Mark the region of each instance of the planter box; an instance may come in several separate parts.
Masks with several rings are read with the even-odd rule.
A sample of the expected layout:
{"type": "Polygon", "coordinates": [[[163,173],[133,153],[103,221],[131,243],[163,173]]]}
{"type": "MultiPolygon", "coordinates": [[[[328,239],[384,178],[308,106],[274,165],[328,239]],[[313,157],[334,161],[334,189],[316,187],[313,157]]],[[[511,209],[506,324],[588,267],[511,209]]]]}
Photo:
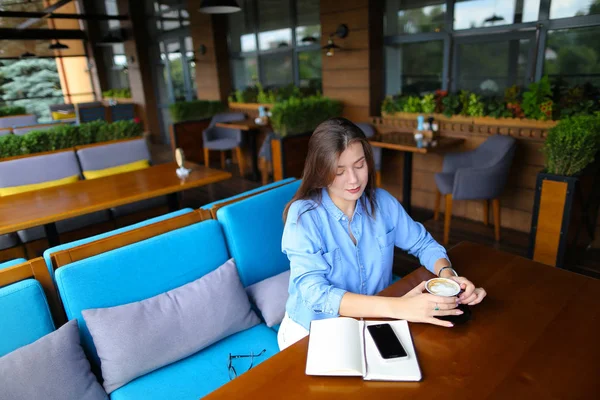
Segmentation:
{"type": "Polygon", "coordinates": [[[183,151],[187,160],[199,164],[204,165],[203,139],[202,134],[203,131],[208,128],[211,118],[206,118],[204,119],[178,122],[171,125],[170,128],[171,147],[174,156],[176,148],[181,148],[183,151]]]}
{"type": "Polygon", "coordinates": [[[230,102],[228,105],[230,109],[245,110],[253,110],[257,111],[260,106],[270,109],[271,108],[273,108],[274,104],[262,103],[245,103],[230,102]]]}
{"type": "Polygon", "coordinates": [[[542,121],[523,118],[522,119],[514,118],[473,117],[469,116],[455,115],[448,117],[443,114],[435,113],[416,113],[398,112],[390,114],[382,112],[382,117],[389,119],[406,119],[416,121],[418,116],[421,115],[426,119],[431,115],[437,122],[448,122],[464,124],[503,126],[526,128],[547,129],[554,127],[559,121],[542,121]]]}
{"type": "Polygon", "coordinates": [[[308,145],[312,132],[282,137],[277,135],[271,140],[272,161],[273,169],[273,180],[278,181],[286,178],[293,177],[300,178],[303,172],[305,160],[308,153],[308,145]]]}
{"type": "Polygon", "coordinates": [[[535,261],[561,268],[579,263],[580,257],[594,239],[595,223],[598,211],[598,164],[593,164],[580,176],[569,177],[540,172],[537,177],[536,190],[530,235],[529,257],[535,261]]]}

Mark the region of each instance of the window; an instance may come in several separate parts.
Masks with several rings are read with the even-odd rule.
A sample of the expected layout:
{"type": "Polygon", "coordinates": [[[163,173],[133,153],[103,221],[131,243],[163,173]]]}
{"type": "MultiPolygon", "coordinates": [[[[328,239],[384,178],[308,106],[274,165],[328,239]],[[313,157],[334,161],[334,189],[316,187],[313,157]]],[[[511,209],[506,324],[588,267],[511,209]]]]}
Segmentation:
{"type": "Polygon", "coordinates": [[[463,0],[456,2],[454,13],[454,29],[459,30],[480,27],[486,27],[533,21],[538,20],[538,13],[541,0],[463,0]]]}
{"type": "Polygon", "coordinates": [[[550,31],[548,34],[547,45],[544,55],[544,73],[549,75],[550,79],[555,79],[560,78],[565,80],[570,86],[590,83],[596,87],[600,87],[600,47],[598,39],[600,36],[600,26],[585,28],[550,31]]]}
{"type": "Polygon", "coordinates": [[[229,45],[234,89],[241,89],[261,83],[264,87],[276,87],[290,84],[320,90],[321,86],[321,66],[319,0],[295,0],[294,2],[274,0],[245,0],[238,2],[242,8],[241,12],[234,13],[229,16],[229,45]]]}
{"type": "Polygon", "coordinates": [[[429,41],[421,43],[408,43],[395,46],[386,47],[385,55],[386,59],[386,94],[393,95],[400,93],[407,94],[421,94],[434,91],[442,87],[443,57],[443,41],[429,41]]]}
{"type": "Polygon", "coordinates": [[[553,19],[571,17],[589,15],[600,14],[600,1],[596,0],[577,0],[563,1],[555,0],[551,2],[550,14],[550,18],[553,19]]]}
{"type": "Polygon", "coordinates": [[[385,31],[387,35],[404,34],[411,34],[427,32],[439,32],[444,29],[446,8],[445,1],[428,1],[426,6],[422,6],[424,2],[413,1],[402,1],[398,4],[395,2],[389,2],[392,7],[391,13],[396,13],[396,19],[392,16],[386,20],[385,31]]]}
{"type": "Polygon", "coordinates": [[[457,75],[456,90],[463,89],[488,94],[501,95],[507,87],[514,85],[525,86],[528,82],[526,81],[529,64],[529,53],[531,41],[526,39],[519,40],[483,41],[475,43],[461,43],[457,45],[457,75]]]}

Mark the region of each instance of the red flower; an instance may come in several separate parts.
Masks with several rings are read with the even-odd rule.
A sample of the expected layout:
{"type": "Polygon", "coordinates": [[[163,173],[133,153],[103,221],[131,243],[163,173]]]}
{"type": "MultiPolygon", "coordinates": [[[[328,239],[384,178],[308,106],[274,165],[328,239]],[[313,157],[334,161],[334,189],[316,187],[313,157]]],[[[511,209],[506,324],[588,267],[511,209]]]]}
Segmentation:
{"type": "Polygon", "coordinates": [[[136,123],[139,123],[137,124],[141,123],[141,119],[137,117],[134,117],[133,121],[136,123]]]}

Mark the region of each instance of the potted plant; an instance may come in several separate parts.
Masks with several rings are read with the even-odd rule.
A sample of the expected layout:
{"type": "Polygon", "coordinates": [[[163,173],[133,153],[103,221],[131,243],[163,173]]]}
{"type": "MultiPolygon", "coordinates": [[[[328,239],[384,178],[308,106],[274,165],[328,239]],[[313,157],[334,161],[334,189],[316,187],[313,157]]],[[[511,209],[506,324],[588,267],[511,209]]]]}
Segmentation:
{"type": "Polygon", "coordinates": [[[549,130],[543,149],[545,157],[545,170],[538,174],[530,236],[529,256],[534,260],[550,265],[561,267],[565,266],[567,260],[577,257],[581,248],[589,245],[593,240],[598,207],[598,201],[593,191],[599,185],[598,162],[594,162],[600,149],[600,116],[578,116],[565,119],[549,130]]]}

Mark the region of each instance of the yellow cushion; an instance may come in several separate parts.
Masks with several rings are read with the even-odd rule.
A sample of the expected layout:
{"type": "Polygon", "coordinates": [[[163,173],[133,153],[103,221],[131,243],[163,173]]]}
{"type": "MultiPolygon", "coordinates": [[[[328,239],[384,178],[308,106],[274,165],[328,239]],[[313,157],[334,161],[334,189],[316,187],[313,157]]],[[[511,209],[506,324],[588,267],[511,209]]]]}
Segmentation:
{"type": "Polygon", "coordinates": [[[52,112],[52,119],[55,120],[73,119],[76,118],[76,114],[74,113],[53,112],[52,112]]]}
{"type": "Polygon", "coordinates": [[[150,167],[148,160],[140,160],[134,162],[104,169],[100,170],[92,170],[83,172],[85,179],[94,179],[116,174],[138,170],[150,167]]]}
{"type": "Polygon", "coordinates": [[[74,175],[56,180],[44,182],[33,184],[9,187],[0,188],[0,197],[5,196],[12,195],[24,192],[32,191],[46,188],[63,185],[76,182],[80,179],[78,175],[74,175]]]}

